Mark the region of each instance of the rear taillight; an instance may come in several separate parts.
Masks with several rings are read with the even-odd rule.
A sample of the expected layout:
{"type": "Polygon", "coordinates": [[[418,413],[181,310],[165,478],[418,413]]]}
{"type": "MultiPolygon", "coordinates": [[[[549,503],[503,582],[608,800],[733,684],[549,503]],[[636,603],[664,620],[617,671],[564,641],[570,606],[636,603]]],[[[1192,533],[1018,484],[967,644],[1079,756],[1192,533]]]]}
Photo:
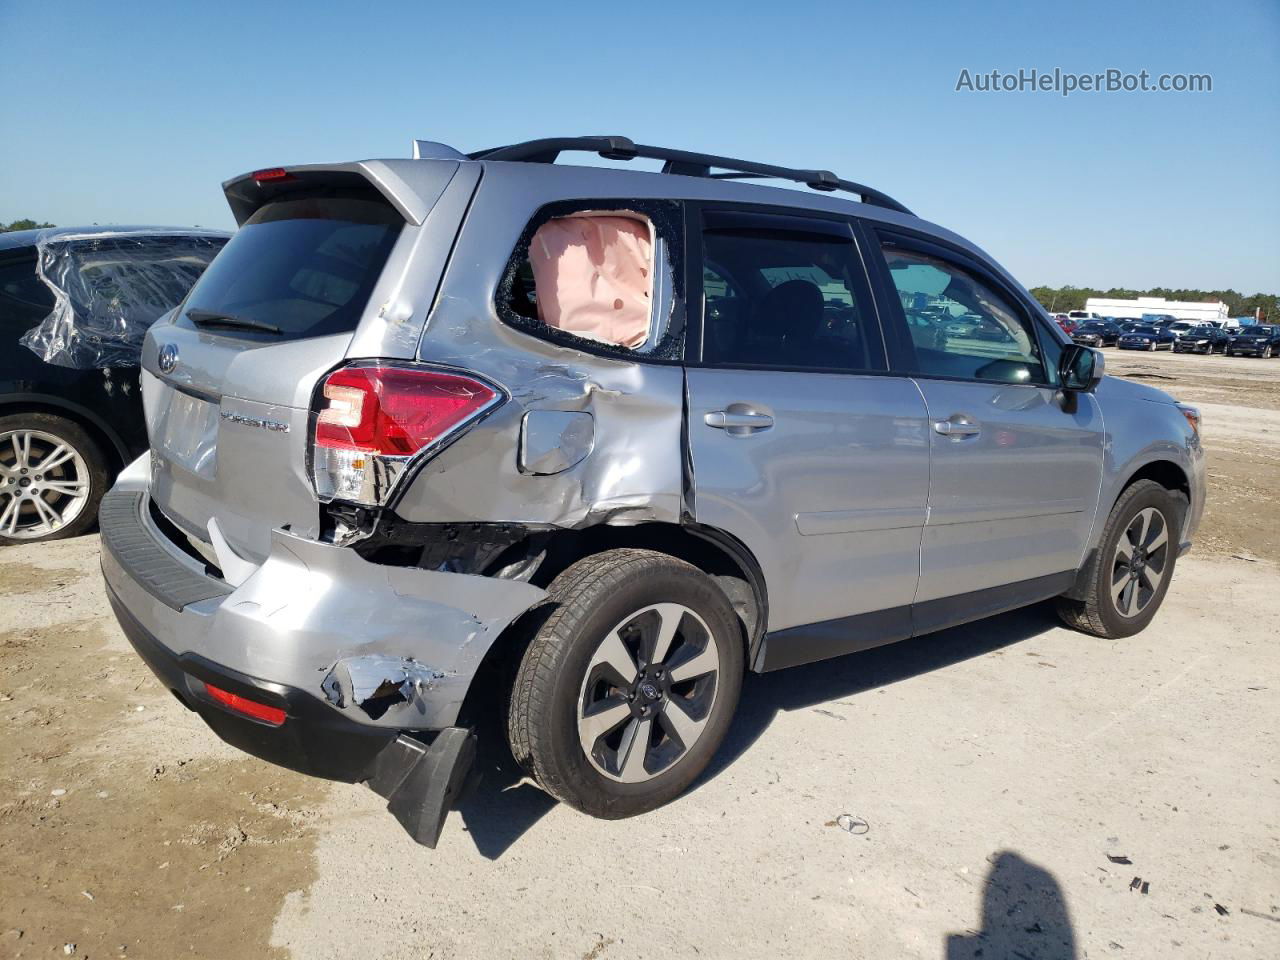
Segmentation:
{"type": "Polygon", "coordinates": [[[386,503],[406,468],[495,407],[503,398],[496,388],[474,377],[430,368],[382,365],[357,365],[333,371],[322,383],[313,439],[313,480],[317,496],[323,500],[345,500],[372,506],[386,503]]]}

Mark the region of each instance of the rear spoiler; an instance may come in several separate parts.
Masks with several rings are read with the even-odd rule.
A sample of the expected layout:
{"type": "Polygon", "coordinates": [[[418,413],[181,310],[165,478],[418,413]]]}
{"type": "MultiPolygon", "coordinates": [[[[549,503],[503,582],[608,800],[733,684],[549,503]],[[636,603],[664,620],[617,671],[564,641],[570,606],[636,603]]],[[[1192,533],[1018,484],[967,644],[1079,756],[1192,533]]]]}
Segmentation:
{"type": "Polygon", "coordinates": [[[420,226],[461,165],[457,160],[370,160],[344,164],[279,167],[247,173],[224,182],[222,186],[237,225],[241,225],[267,202],[318,186],[341,187],[373,187],[411,224],[420,226]]]}

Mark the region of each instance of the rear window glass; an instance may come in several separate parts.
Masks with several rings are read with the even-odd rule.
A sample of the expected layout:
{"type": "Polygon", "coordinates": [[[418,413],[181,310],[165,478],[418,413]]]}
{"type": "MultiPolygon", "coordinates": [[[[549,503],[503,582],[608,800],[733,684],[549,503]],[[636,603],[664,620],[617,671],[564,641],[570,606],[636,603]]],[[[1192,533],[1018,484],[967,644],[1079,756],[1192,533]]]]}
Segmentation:
{"type": "Polygon", "coordinates": [[[16,259],[7,259],[0,263],[0,333],[15,339],[46,316],[54,306],[53,291],[38,277],[34,253],[16,259]]]}
{"type": "Polygon", "coordinates": [[[234,330],[235,319],[280,329],[271,339],[312,337],[355,330],[404,220],[385,201],[368,197],[328,197],[280,200],[263,206],[241,227],[193,289],[182,311],[227,317],[230,322],[218,329],[234,330]]]}

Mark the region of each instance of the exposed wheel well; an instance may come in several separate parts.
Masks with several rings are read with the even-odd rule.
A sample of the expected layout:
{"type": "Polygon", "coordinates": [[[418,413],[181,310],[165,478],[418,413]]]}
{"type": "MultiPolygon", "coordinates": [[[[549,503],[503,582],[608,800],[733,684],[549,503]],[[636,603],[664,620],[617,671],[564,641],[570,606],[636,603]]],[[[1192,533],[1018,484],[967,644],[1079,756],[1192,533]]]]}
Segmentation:
{"type": "Polygon", "coordinates": [[[1117,500],[1129,486],[1140,480],[1149,479],[1159,483],[1167,489],[1180,491],[1189,497],[1190,493],[1189,479],[1184,471],[1175,463],[1165,460],[1158,460],[1145,465],[1129,477],[1117,495],[1117,500]]]}
{"type": "Polygon", "coordinates": [[[108,460],[108,471],[113,474],[124,468],[127,463],[116,440],[96,422],[74,410],[54,404],[37,401],[22,401],[18,402],[0,403],[0,417],[26,413],[41,413],[60,417],[73,422],[80,426],[98,445],[108,460]]]}
{"type": "MultiPolygon", "coordinates": [[[[529,582],[545,588],[561,572],[580,559],[614,548],[627,547],[655,550],[682,559],[707,573],[724,591],[739,618],[748,664],[767,622],[767,595],[763,575],[753,555],[743,544],[722,531],[694,524],[647,523],[631,526],[600,525],[582,530],[557,530],[538,545],[547,553],[529,582]]],[[[507,690],[527,644],[551,610],[550,604],[540,604],[511,624],[486,652],[460,711],[460,723],[474,722],[492,713],[494,692],[507,690]]]]}

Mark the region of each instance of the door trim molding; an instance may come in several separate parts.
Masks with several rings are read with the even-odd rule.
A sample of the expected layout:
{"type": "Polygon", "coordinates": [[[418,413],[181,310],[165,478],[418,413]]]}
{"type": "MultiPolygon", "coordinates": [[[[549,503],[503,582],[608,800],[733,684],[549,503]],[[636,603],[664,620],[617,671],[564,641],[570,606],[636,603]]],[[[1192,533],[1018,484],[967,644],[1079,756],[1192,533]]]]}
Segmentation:
{"type": "Polygon", "coordinates": [[[754,672],[766,672],[828,659],[906,639],[911,636],[911,609],[909,604],[897,607],[773,631],[766,633],[752,665],[754,672]]]}
{"type": "Polygon", "coordinates": [[[1063,594],[1075,585],[1077,571],[1071,570],[930,601],[767,632],[752,663],[753,672],[766,672],[823,660],[876,647],[989,617],[1063,594]]]}
{"type": "Polygon", "coordinates": [[[908,528],[919,528],[925,525],[927,509],[924,503],[918,507],[900,508],[879,508],[797,513],[795,517],[796,528],[801,536],[812,536],[880,531],[908,528]]]}

